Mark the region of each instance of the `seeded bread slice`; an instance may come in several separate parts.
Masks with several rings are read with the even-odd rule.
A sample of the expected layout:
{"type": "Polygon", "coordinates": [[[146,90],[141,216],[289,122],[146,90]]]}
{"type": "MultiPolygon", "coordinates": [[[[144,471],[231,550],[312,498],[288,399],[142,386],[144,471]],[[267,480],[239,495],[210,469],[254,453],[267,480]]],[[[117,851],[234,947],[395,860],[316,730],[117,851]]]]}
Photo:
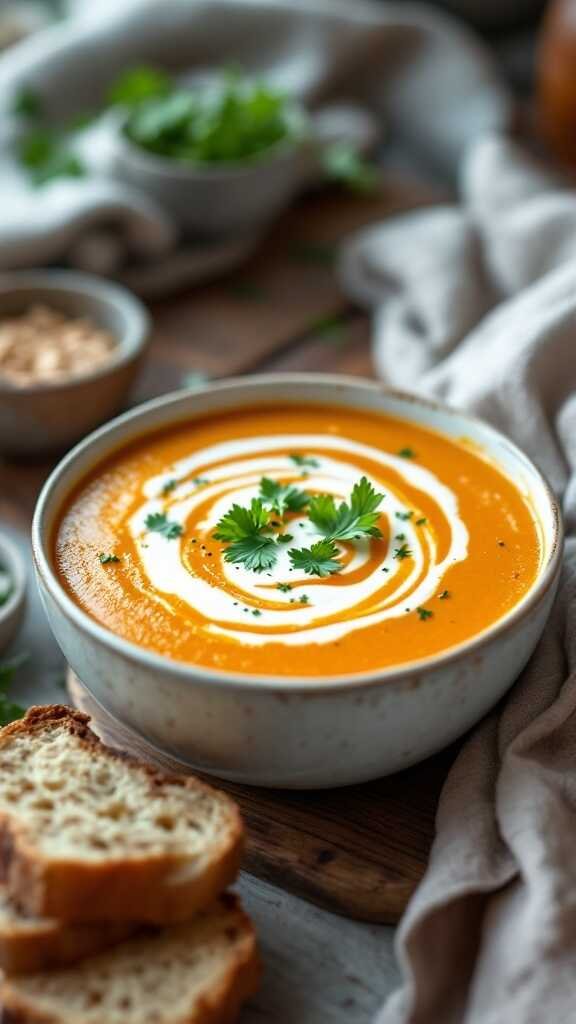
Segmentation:
{"type": "Polygon", "coordinates": [[[136,925],[120,922],[104,922],[93,924],[63,924],[53,919],[31,917],[25,914],[10,900],[5,886],[0,883],[0,970],[8,975],[37,972],[51,968],[69,965],[85,957],[97,953],[126,939],[138,929],[136,925]]]}
{"type": "Polygon", "coordinates": [[[257,990],[260,971],[253,927],[234,896],[224,895],[210,908],[190,922],[158,930],[155,934],[142,935],[68,969],[6,979],[0,991],[4,1011],[3,1024],[233,1024],[243,1002],[257,990]]]}
{"type": "Polygon", "coordinates": [[[71,922],[136,921],[166,924],[187,920],[198,910],[208,905],[238,874],[242,844],[242,826],[238,810],[228,797],[191,777],[165,775],[105,747],[88,727],[88,717],[63,706],[33,707],[23,719],[0,730],[0,858],[9,895],[29,914],[71,922]]]}

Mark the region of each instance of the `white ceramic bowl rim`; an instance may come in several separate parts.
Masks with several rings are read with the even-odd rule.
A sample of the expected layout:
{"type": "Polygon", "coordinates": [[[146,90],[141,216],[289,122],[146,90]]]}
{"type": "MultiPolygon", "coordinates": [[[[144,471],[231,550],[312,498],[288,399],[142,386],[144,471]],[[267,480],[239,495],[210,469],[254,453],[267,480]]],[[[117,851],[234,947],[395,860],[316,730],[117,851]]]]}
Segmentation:
{"type": "Polygon", "coordinates": [[[7,538],[5,534],[0,533],[0,566],[6,570],[12,581],[12,590],[6,602],[0,606],[0,625],[11,617],[16,611],[23,599],[26,589],[26,574],[24,560],[14,543],[7,538]]]}
{"type": "Polygon", "coordinates": [[[93,370],[61,378],[52,382],[39,382],[23,386],[10,385],[0,379],[0,395],[5,394],[12,396],[51,392],[63,387],[68,387],[105,377],[133,359],[145,347],[150,327],[150,319],[143,304],[131,292],[112,281],[79,271],[57,270],[24,270],[0,272],[0,319],[2,315],[2,299],[7,296],[17,295],[19,291],[53,292],[55,301],[59,295],[73,296],[79,299],[92,297],[102,304],[116,309],[125,321],[124,333],[116,338],[117,344],[113,356],[103,364],[93,370]]]}
{"type": "MultiPolygon", "coordinates": [[[[224,392],[243,385],[260,387],[314,383],[335,387],[364,388],[398,400],[456,417],[495,441],[504,442],[509,452],[538,479],[549,503],[553,528],[548,555],[532,588],[509,612],[480,633],[440,654],[379,670],[318,677],[257,675],[218,671],[191,663],[175,661],[124,639],[98,623],[74,603],[58,581],[45,546],[44,527],[53,492],[61,476],[92,443],[118,431],[122,426],[158,409],[169,408],[197,392],[174,392],[147,402],[111,421],[91,434],[70,451],[54,470],[44,485],[36,506],[32,528],[33,553],[37,569],[45,586],[66,616],[81,630],[88,632],[94,640],[112,648],[127,660],[143,662],[150,669],[170,673],[184,683],[192,678],[195,684],[228,688],[251,692],[266,689],[286,694],[308,691],[328,695],[336,691],[394,683],[443,667],[478,653],[532,610],[555,580],[563,550],[563,528],[559,506],[546,479],[530,459],[504,435],[480,419],[443,404],[386,387],[381,383],[351,376],[307,373],[277,373],[226,379],[212,384],[206,390],[224,392]]],[[[170,425],[168,416],[164,424],[155,424],[150,434],[170,425]]],[[[109,450],[122,448],[121,442],[109,450]]]]}

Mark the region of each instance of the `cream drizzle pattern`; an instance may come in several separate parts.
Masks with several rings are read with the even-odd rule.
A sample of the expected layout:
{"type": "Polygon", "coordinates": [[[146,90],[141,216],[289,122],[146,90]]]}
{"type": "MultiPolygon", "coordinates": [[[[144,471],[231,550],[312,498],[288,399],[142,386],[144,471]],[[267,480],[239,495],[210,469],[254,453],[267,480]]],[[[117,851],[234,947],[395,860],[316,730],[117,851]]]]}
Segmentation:
{"type": "MultiPolygon", "coordinates": [[[[143,502],[130,521],[130,530],[139,552],[142,571],[152,587],[163,595],[162,603],[169,608],[172,596],[199,610],[206,619],[206,629],[245,644],[261,645],[273,642],[291,645],[333,642],[358,629],[406,614],[407,600],[412,610],[424,605],[437,591],[448,567],[468,557],[468,531],[459,514],[457,498],[432,472],[411,461],[337,435],[295,435],[239,439],[214,445],[175,463],[162,474],[148,479],[143,488],[143,502]],[[294,542],[281,548],[276,566],[268,573],[255,573],[238,564],[221,561],[226,582],[243,596],[240,602],[229,592],[190,572],[182,561],[182,540],[167,540],[146,529],[146,518],[153,512],[164,512],[185,528],[193,521],[193,536],[207,545],[218,522],[234,503],[245,505],[258,495],[260,479],[263,475],[347,500],[353,486],[364,474],[385,498],[380,509],[390,528],[390,544],[382,544],[382,556],[365,578],[347,585],[331,585],[330,579],[319,580],[291,567],[288,548],[309,546],[321,537],[304,513],[289,523],[294,542]],[[405,522],[397,517],[411,507],[405,496],[385,478],[390,467],[409,485],[431,497],[450,527],[450,543],[444,557],[439,561],[433,523],[416,526],[417,514],[405,522]],[[401,572],[401,563],[393,554],[400,544],[393,539],[400,531],[411,554],[407,576],[401,572]],[[318,467],[306,467],[306,479],[289,455],[301,451],[318,462],[318,467]],[[365,474],[354,462],[354,456],[366,457],[379,468],[376,474],[365,474]],[[287,606],[285,610],[267,607],[257,619],[249,613],[264,599],[287,606]],[[195,510],[206,502],[209,510],[202,520],[195,518],[195,510]],[[289,583],[291,588],[286,594],[277,589],[278,583],[289,583]],[[303,592],[309,603],[298,602],[303,592]],[[388,585],[397,578],[397,587],[388,585]]],[[[353,555],[339,576],[342,580],[366,566],[375,542],[369,537],[347,543],[353,555]]]]}

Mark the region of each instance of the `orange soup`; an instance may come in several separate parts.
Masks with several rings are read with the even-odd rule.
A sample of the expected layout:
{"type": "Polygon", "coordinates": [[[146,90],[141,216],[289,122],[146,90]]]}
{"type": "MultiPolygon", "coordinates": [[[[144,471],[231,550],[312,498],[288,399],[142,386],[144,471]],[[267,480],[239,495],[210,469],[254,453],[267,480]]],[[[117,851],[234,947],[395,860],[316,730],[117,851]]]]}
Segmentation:
{"type": "Polygon", "coordinates": [[[125,639],[173,659],[219,670],[264,675],[322,676],[380,669],[438,654],[480,633],[515,606],[534,583],[541,557],[539,530],[527,497],[477,447],[403,420],[339,407],[287,406],[246,409],[193,421],[143,438],[109,457],[82,482],[65,506],[54,538],[56,566],[63,586],[77,605],[104,626],[125,639]]]}

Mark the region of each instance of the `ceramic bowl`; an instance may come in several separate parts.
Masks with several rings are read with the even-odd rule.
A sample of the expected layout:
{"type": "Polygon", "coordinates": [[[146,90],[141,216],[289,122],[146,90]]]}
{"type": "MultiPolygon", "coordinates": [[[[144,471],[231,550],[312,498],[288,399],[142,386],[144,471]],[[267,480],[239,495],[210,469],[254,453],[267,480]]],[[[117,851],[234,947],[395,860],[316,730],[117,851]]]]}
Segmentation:
{"type": "Polygon", "coordinates": [[[14,637],[21,623],[24,614],[26,602],[26,572],[23,559],[16,547],[4,534],[0,534],[0,569],[6,571],[12,582],[12,589],[6,601],[0,605],[0,653],[8,646],[14,637]]]}
{"type": "Polygon", "coordinates": [[[360,782],[402,769],[436,752],[470,728],[503,696],[527,661],[542,632],[554,597],[560,569],[562,528],[557,504],[537,468],[503,435],[474,418],[418,398],[387,391],[379,384],[351,378],[310,374],[284,374],[224,381],[195,394],[177,394],[151,401],[102,428],[74,449],[57,467],[43,489],[34,516],[33,545],[37,579],[53,631],[70,665],[97,699],[109,712],[157,746],[196,768],[239,782],[294,788],[327,787],[360,782]],[[471,438],[529,493],[540,527],[543,550],[542,566],[532,589],[506,616],[466,643],[428,659],[376,672],[320,678],[257,677],[212,671],[167,659],[122,639],[95,622],[66,595],[53,568],[52,539],[63,502],[84,475],[117,447],[160,427],[186,422],[198,416],[261,403],[318,403],[383,412],[440,430],[449,436],[471,438]]]}
{"type": "Polygon", "coordinates": [[[67,448],[118,411],[136,375],[148,341],[149,319],[143,305],[129,292],[113,283],[97,277],[70,271],[24,271],[0,274],[0,319],[20,314],[34,304],[44,304],[74,316],[85,316],[112,333],[118,341],[116,353],[108,362],[91,373],[57,382],[33,384],[25,387],[15,386],[0,378],[0,453],[12,456],[40,456],[67,448]]]}
{"type": "Polygon", "coordinates": [[[325,177],[321,154],[327,147],[345,143],[364,153],[372,147],[379,135],[379,127],[370,115],[356,107],[334,105],[309,116],[299,104],[293,103],[289,115],[294,127],[294,134],[251,160],[235,164],[190,164],[159,156],[133,144],[123,130],[122,120],[117,120],[111,169],[117,179],[148,194],[165,209],[184,232],[206,238],[239,235],[263,229],[275,219],[305,187],[325,177]]]}

